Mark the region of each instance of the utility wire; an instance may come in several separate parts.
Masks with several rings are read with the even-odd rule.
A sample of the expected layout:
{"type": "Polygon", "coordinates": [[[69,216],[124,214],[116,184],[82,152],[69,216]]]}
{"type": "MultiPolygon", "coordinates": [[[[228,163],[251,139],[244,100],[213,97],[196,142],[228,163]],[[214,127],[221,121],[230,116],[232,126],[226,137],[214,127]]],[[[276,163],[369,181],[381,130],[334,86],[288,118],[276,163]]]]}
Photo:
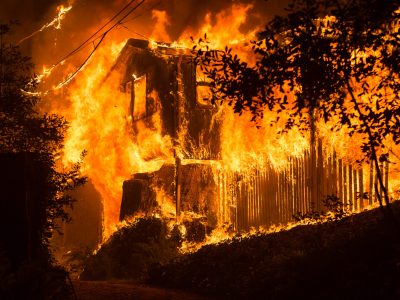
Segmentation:
{"type": "Polygon", "coordinates": [[[146,1],[144,0],[143,0],[134,7],[126,14],[125,14],[123,18],[122,18],[107,31],[110,31],[115,27],[118,25],[122,24],[123,21],[132,13],[141,5],[146,1]]]}
{"type": "Polygon", "coordinates": [[[61,88],[63,86],[73,79],[87,63],[93,55],[100,45],[101,43],[104,39],[106,35],[106,33],[103,33],[101,37],[99,42],[96,44],[94,48],[85,60],[73,73],[69,75],[67,79],[57,85],[55,89],[61,88]]]}
{"type": "MultiPolygon", "coordinates": [[[[87,63],[93,55],[100,45],[108,33],[119,25],[121,25],[124,20],[144,3],[147,0],[142,0],[136,5],[131,9],[121,18],[113,25],[103,33],[101,34],[99,42],[94,46],[94,48],[82,64],[66,79],[62,82],[57,85],[55,89],[61,88],[63,86],[73,79],[87,63]]],[[[132,0],[111,19],[109,21],[93,34],[83,43],[77,48],[69,54],[62,60],[55,64],[52,68],[63,62],[63,61],[77,52],[103,29],[108,25],[122,13],[130,5],[137,0],[132,0]]],[[[99,38],[100,37],[96,37],[95,40],[99,38]]]]}
{"type": "MultiPolygon", "coordinates": [[[[124,25],[125,24],[139,18],[149,11],[153,10],[155,8],[161,4],[161,1],[158,2],[150,6],[146,9],[141,12],[143,13],[140,13],[125,21],[118,24],[116,24],[118,29],[118,26],[120,26],[125,29],[132,33],[137,35],[147,40],[151,40],[146,36],[137,32],[131,30],[131,29],[124,25]]],[[[79,52],[88,46],[92,45],[89,43],[88,43],[85,45],[75,52],[75,53],[79,52]]],[[[91,42],[94,42],[102,37],[100,36],[102,35],[98,36],[91,42]]]]}
{"type": "MultiPolygon", "coordinates": [[[[100,32],[111,23],[121,14],[133,3],[138,0],[132,0],[127,4],[116,14],[108,21],[95,32],[88,38],[83,42],[76,48],[68,54],[63,58],[53,65],[53,67],[55,67],[63,62],[70,57],[76,53],[81,49],[89,42],[100,32]]],[[[138,4],[140,4],[144,2],[143,0],[142,2],[138,4]]]]}
{"type": "Polygon", "coordinates": [[[124,25],[120,25],[121,27],[134,34],[145,39],[146,41],[150,41],[150,38],[149,37],[144,35],[132,30],[128,27],[124,25]]]}
{"type": "Polygon", "coordinates": [[[135,20],[140,17],[146,12],[152,10],[158,6],[163,2],[161,1],[159,1],[154,4],[148,7],[148,9],[147,9],[141,13],[136,15],[122,23],[120,23],[122,24],[120,25],[125,24],[134,20],[135,20]]]}

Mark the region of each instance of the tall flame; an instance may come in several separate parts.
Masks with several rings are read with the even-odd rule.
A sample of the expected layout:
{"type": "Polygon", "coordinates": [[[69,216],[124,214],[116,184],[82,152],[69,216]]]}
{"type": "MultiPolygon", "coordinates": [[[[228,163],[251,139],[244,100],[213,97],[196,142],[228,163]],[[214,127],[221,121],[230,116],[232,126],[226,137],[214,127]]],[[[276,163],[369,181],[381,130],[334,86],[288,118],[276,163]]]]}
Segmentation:
{"type": "Polygon", "coordinates": [[[167,159],[172,156],[172,145],[169,136],[161,136],[160,115],[154,115],[153,119],[156,129],[151,129],[143,126],[133,142],[131,130],[129,112],[130,95],[116,90],[119,85],[119,74],[113,73],[105,82],[104,79],[112,66],[123,44],[110,44],[100,49],[96,59],[91,62],[85,70],[73,84],[70,88],[69,99],[72,103],[69,114],[70,118],[70,127],[65,145],[64,162],[68,164],[78,160],[82,151],[86,150],[87,154],[83,168],[83,172],[89,177],[104,200],[104,213],[105,235],[107,236],[118,221],[120,204],[122,193],[122,183],[134,173],[141,172],[148,172],[158,170],[167,159]]]}
{"type": "MultiPolygon", "coordinates": [[[[130,178],[135,173],[157,171],[165,162],[174,162],[174,144],[171,137],[162,134],[160,113],[153,115],[154,128],[149,128],[143,123],[138,123],[138,133],[133,135],[129,112],[130,98],[128,93],[118,90],[121,75],[115,72],[107,75],[125,42],[119,43],[109,41],[98,50],[93,58],[71,84],[66,95],[71,106],[60,110],[71,121],[65,145],[64,162],[67,165],[78,160],[83,150],[87,151],[83,169],[84,174],[88,176],[102,196],[104,205],[104,236],[109,236],[118,223],[123,181],[130,178]]],[[[240,117],[234,113],[230,107],[222,105],[216,117],[221,121],[221,160],[214,163],[217,169],[245,173],[258,168],[262,168],[268,163],[278,170],[284,168],[289,157],[300,156],[309,146],[309,137],[294,129],[284,136],[276,134],[284,127],[285,115],[273,126],[268,126],[275,115],[266,111],[259,130],[250,120],[250,115],[246,113],[240,117]]],[[[243,59],[251,62],[255,58],[251,56],[251,48],[242,46],[241,42],[253,39],[260,27],[243,34],[240,29],[245,22],[252,5],[233,4],[230,8],[215,15],[207,14],[203,25],[196,29],[188,28],[172,46],[191,48],[190,38],[199,39],[206,33],[214,48],[222,48],[229,44],[243,59]]],[[[327,146],[339,145],[341,157],[349,157],[356,160],[360,154],[359,145],[350,141],[345,131],[332,134],[329,125],[319,124],[319,134],[328,141],[327,146]]],[[[153,10],[153,18],[156,22],[152,32],[151,40],[172,42],[166,28],[170,25],[170,19],[164,11],[153,10]]],[[[174,208],[164,191],[157,190],[157,200],[162,206],[162,212],[171,214],[174,208]]],[[[52,26],[59,23],[69,10],[60,10],[59,18],[44,26],[52,26]]]]}

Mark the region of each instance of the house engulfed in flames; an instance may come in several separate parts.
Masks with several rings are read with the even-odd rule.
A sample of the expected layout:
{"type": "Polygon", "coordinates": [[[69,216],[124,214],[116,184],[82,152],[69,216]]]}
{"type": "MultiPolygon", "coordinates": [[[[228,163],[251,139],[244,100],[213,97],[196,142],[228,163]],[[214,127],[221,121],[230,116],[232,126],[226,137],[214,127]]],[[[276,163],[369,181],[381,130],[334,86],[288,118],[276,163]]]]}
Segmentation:
{"type": "MultiPolygon", "coordinates": [[[[172,47],[143,40],[130,39],[122,50],[112,71],[121,74],[120,90],[130,99],[129,118],[133,140],[145,126],[148,130],[156,127],[155,122],[161,122],[162,134],[170,136],[173,144],[173,158],[166,161],[158,171],[134,174],[123,183],[123,193],[120,212],[120,220],[139,212],[155,212],[162,204],[160,198],[172,199],[176,215],[189,211],[206,218],[209,226],[214,227],[219,224],[228,223],[236,230],[246,230],[252,227],[277,225],[292,221],[294,214],[308,211],[312,204],[316,210],[324,210],[323,200],[328,196],[334,195],[340,199],[353,211],[358,211],[378,200],[371,192],[368,197],[359,197],[365,192],[372,191],[376,181],[376,170],[371,166],[354,166],[342,159],[336,157],[335,151],[327,151],[323,146],[322,140],[317,137],[310,142],[310,147],[300,156],[289,158],[285,168],[277,170],[270,162],[241,172],[225,170],[220,164],[220,155],[221,143],[219,109],[210,103],[211,95],[207,81],[199,80],[191,54],[187,49],[172,47]]],[[[386,163],[380,167],[388,187],[389,167],[386,163]]],[[[148,157],[149,161],[155,157],[148,157]]]]}
{"type": "Polygon", "coordinates": [[[196,81],[196,69],[191,55],[184,49],[172,48],[165,45],[152,44],[144,40],[130,39],[122,50],[113,70],[122,73],[121,89],[130,99],[129,117],[131,121],[133,139],[143,125],[149,128],[155,127],[153,114],[159,112],[162,131],[161,135],[167,135],[172,138],[174,146],[174,159],[166,163],[156,172],[134,174],[132,178],[124,182],[120,216],[120,220],[139,211],[148,212],[157,208],[157,192],[162,191],[175,200],[176,214],[180,214],[181,210],[194,212],[208,217],[209,222],[216,224],[215,208],[218,197],[213,175],[210,164],[218,159],[220,146],[219,133],[219,125],[215,118],[217,110],[210,102],[211,98],[207,82],[196,81]]]}

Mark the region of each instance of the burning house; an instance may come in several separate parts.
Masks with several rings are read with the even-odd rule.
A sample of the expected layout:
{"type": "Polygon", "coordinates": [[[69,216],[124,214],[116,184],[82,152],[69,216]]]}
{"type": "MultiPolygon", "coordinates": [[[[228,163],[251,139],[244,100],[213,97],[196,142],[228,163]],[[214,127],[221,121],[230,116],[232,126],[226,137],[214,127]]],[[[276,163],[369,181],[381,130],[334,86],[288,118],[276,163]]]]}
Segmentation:
{"type": "MultiPolygon", "coordinates": [[[[311,207],[319,211],[324,209],[323,200],[330,196],[338,197],[351,210],[358,211],[378,200],[374,191],[377,180],[376,165],[359,164],[362,139],[350,136],[345,130],[332,132],[329,124],[315,124],[315,132],[300,132],[297,127],[282,135],[289,112],[282,111],[277,122],[271,126],[271,120],[276,118],[276,112],[264,111],[259,130],[251,121],[250,113],[244,111],[240,117],[227,105],[212,106],[210,102],[211,95],[207,80],[197,71],[191,52],[187,48],[138,39],[126,39],[126,33],[114,37],[97,49],[95,54],[77,74],[77,80],[71,80],[61,106],[54,110],[67,116],[70,123],[62,159],[65,166],[80,160],[81,151],[87,150],[83,172],[89,179],[98,195],[98,222],[102,224],[102,237],[107,238],[117,229],[119,221],[137,213],[159,213],[175,217],[189,212],[207,221],[211,227],[227,223],[238,231],[260,226],[268,227],[293,221],[293,214],[309,211],[311,207]],[[366,192],[370,192],[367,197],[359,197],[366,192]]],[[[243,45],[240,41],[249,41],[258,29],[244,33],[240,31],[252,6],[234,4],[230,9],[222,11],[213,18],[206,18],[203,25],[183,33],[176,43],[189,44],[188,35],[198,39],[206,33],[211,41],[210,48],[221,49],[227,44],[239,58],[250,64],[256,60],[250,46],[243,45]]],[[[165,21],[160,14],[154,33],[147,34],[153,38],[172,41],[165,33],[165,21]]],[[[382,161],[380,168],[387,187],[390,173],[397,167],[382,161]]]]}
{"type": "MultiPolygon", "coordinates": [[[[169,136],[172,141],[173,155],[164,161],[155,171],[134,173],[131,178],[124,181],[120,215],[120,220],[139,212],[147,213],[158,209],[165,204],[163,199],[172,199],[173,208],[178,217],[182,212],[190,211],[206,218],[209,225],[213,227],[227,222],[236,230],[247,230],[252,227],[277,225],[292,221],[295,214],[307,212],[311,207],[319,211],[324,210],[324,200],[331,195],[345,201],[344,205],[354,212],[377,201],[371,192],[368,199],[359,196],[372,189],[377,179],[372,166],[357,166],[337,156],[335,150],[328,150],[322,139],[314,137],[300,155],[289,156],[283,168],[277,168],[268,160],[240,171],[224,168],[221,158],[221,127],[223,122],[219,113],[219,108],[210,104],[210,90],[206,81],[199,80],[191,54],[186,49],[134,39],[130,39],[122,50],[111,72],[120,73],[120,89],[129,102],[128,116],[132,139],[139,135],[141,130],[161,127],[161,136],[169,136]]],[[[384,164],[381,169],[387,183],[389,175],[388,165],[384,164]]],[[[148,160],[157,159],[149,155],[148,160]]]]}
{"type": "Polygon", "coordinates": [[[149,212],[157,206],[157,191],[163,191],[175,200],[176,214],[179,215],[181,210],[190,211],[207,216],[209,221],[216,224],[216,207],[217,192],[211,168],[212,162],[218,160],[220,149],[220,137],[219,124],[215,117],[218,110],[211,103],[211,96],[207,82],[197,80],[196,69],[191,55],[185,49],[173,48],[165,45],[151,44],[147,41],[143,40],[130,39],[122,50],[113,70],[122,74],[120,89],[130,98],[129,115],[133,139],[143,125],[148,128],[154,127],[154,115],[159,112],[162,130],[161,135],[172,137],[174,149],[174,159],[164,163],[159,171],[134,174],[132,178],[124,182],[120,216],[120,220],[138,211],[149,212]]]}

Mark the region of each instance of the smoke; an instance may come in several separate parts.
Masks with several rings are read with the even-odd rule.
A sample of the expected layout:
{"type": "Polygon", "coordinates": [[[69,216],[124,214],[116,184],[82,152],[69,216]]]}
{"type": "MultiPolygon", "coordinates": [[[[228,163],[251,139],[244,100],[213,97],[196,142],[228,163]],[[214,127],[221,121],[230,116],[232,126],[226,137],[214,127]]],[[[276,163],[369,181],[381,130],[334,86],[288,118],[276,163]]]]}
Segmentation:
{"type": "MultiPolygon", "coordinates": [[[[31,35],[57,16],[57,7],[61,5],[67,6],[72,5],[71,9],[62,21],[60,28],[50,27],[27,39],[21,44],[22,50],[28,55],[32,56],[36,67],[35,71],[38,75],[43,73],[43,67],[48,68],[63,59],[110,19],[131,0],[22,0],[18,1],[10,0],[1,0],[0,5],[0,22],[6,22],[10,20],[19,20],[22,25],[15,30],[13,37],[15,43],[31,35]]],[[[253,29],[256,25],[260,28],[264,24],[275,14],[281,13],[289,0],[222,0],[218,1],[210,0],[146,0],[143,5],[118,26],[105,38],[103,44],[112,41],[118,43],[130,38],[152,38],[162,42],[171,42],[177,40],[184,32],[186,37],[192,33],[201,33],[197,31],[207,17],[211,22],[211,27],[216,21],[216,16],[222,11],[228,10],[234,5],[242,4],[246,5],[251,4],[245,23],[241,24],[240,30],[244,33],[253,29]]],[[[42,90],[48,90],[62,82],[84,61],[93,49],[98,40],[94,40],[69,58],[63,65],[55,68],[50,77],[42,86],[42,90]]]]}
{"type": "MultiPolygon", "coordinates": [[[[104,0],[22,0],[18,1],[10,0],[2,0],[0,4],[0,22],[6,22],[10,20],[19,20],[22,24],[18,31],[17,38],[22,38],[37,30],[55,16],[56,6],[72,4],[73,9],[64,24],[62,31],[50,30],[33,42],[43,46],[48,39],[52,40],[54,46],[54,40],[63,44],[62,48],[72,47],[79,42],[79,38],[90,32],[126,4],[130,0],[116,0],[112,1],[104,0]]],[[[188,28],[197,28],[204,20],[206,14],[214,15],[228,8],[234,4],[252,4],[253,8],[250,13],[248,21],[242,30],[246,30],[256,23],[264,23],[273,15],[282,12],[289,0],[221,0],[217,1],[211,0],[147,0],[141,9],[133,14],[129,21],[120,29],[128,35],[139,35],[146,36],[151,35],[154,24],[153,9],[165,12],[168,17],[169,22],[165,27],[166,33],[172,40],[176,40],[188,28]]],[[[59,53],[61,49],[54,49],[54,54],[59,53]]]]}
{"type": "MultiPolygon", "coordinates": [[[[33,57],[36,68],[35,72],[39,74],[43,73],[43,66],[50,67],[55,63],[61,60],[69,53],[77,47],[124,6],[130,1],[128,0],[22,0],[18,1],[10,0],[1,0],[0,5],[0,23],[4,23],[10,20],[18,20],[22,25],[14,29],[11,42],[16,43],[22,39],[21,47],[24,53],[33,57]],[[71,9],[62,21],[61,28],[50,27],[37,33],[43,25],[47,24],[57,16],[57,8],[61,5],[73,5],[71,9]]],[[[184,33],[197,32],[198,27],[204,22],[206,15],[211,18],[211,25],[216,15],[235,4],[252,4],[245,23],[239,28],[244,32],[265,23],[273,15],[282,12],[288,0],[222,0],[218,1],[210,0],[146,0],[144,4],[120,25],[106,38],[118,42],[131,38],[147,38],[151,37],[162,42],[171,42],[177,40],[184,33]]],[[[48,86],[56,85],[66,77],[67,66],[78,66],[93,49],[95,40],[92,45],[88,45],[73,56],[61,70],[57,70],[52,74],[53,80],[48,81],[48,86]]]]}
{"type": "MultiPolygon", "coordinates": [[[[170,17],[171,22],[171,26],[168,27],[171,38],[176,39],[188,28],[198,28],[204,20],[206,14],[210,14],[214,16],[218,13],[229,8],[230,7],[235,4],[252,4],[253,8],[250,12],[250,17],[247,24],[248,28],[253,27],[255,23],[266,23],[273,15],[282,13],[288,1],[286,0],[281,1],[249,0],[243,0],[239,1],[227,0],[216,1],[212,0],[204,0],[200,1],[194,0],[173,0],[169,1],[163,1],[160,6],[159,10],[165,10],[170,17]]],[[[247,30],[246,25],[242,30],[247,30]]]]}
{"type": "MultiPolygon", "coordinates": [[[[36,67],[35,71],[38,75],[43,73],[43,68],[48,69],[65,58],[69,53],[78,47],[127,4],[131,0],[22,0],[18,1],[10,0],[1,0],[0,5],[0,22],[4,23],[10,20],[19,20],[22,25],[14,30],[13,38],[15,43],[27,37],[21,44],[23,52],[32,57],[36,67]],[[32,35],[57,16],[57,8],[61,5],[72,5],[72,8],[61,22],[59,29],[52,26],[32,35]]],[[[240,31],[246,33],[256,27],[261,28],[273,15],[281,13],[289,0],[216,0],[147,0],[141,6],[105,37],[103,44],[111,41],[119,43],[131,38],[152,38],[161,42],[172,42],[177,40],[184,34],[186,38],[192,35],[205,34],[198,30],[207,18],[212,30],[219,18],[224,17],[223,11],[227,11],[235,5],[247,5],[246,17],[244,22],[240,24],[240,31]]],[[[100,37],[98,34],[97,40],[93,40],[71,56],[64,63],[53,70],[51,75],[41,84],[41,90],[46,91],[66,80],[85,60],[94,48],[100,37]]],[[[68,106],[65,100],[61,101],[45,101],[52,107],[68,106]]],[[[132,4],[134,5],[140,2],[138,0],[132,4]]],[[[226,32],[229,36],[229,27],[226,32]]]]}

